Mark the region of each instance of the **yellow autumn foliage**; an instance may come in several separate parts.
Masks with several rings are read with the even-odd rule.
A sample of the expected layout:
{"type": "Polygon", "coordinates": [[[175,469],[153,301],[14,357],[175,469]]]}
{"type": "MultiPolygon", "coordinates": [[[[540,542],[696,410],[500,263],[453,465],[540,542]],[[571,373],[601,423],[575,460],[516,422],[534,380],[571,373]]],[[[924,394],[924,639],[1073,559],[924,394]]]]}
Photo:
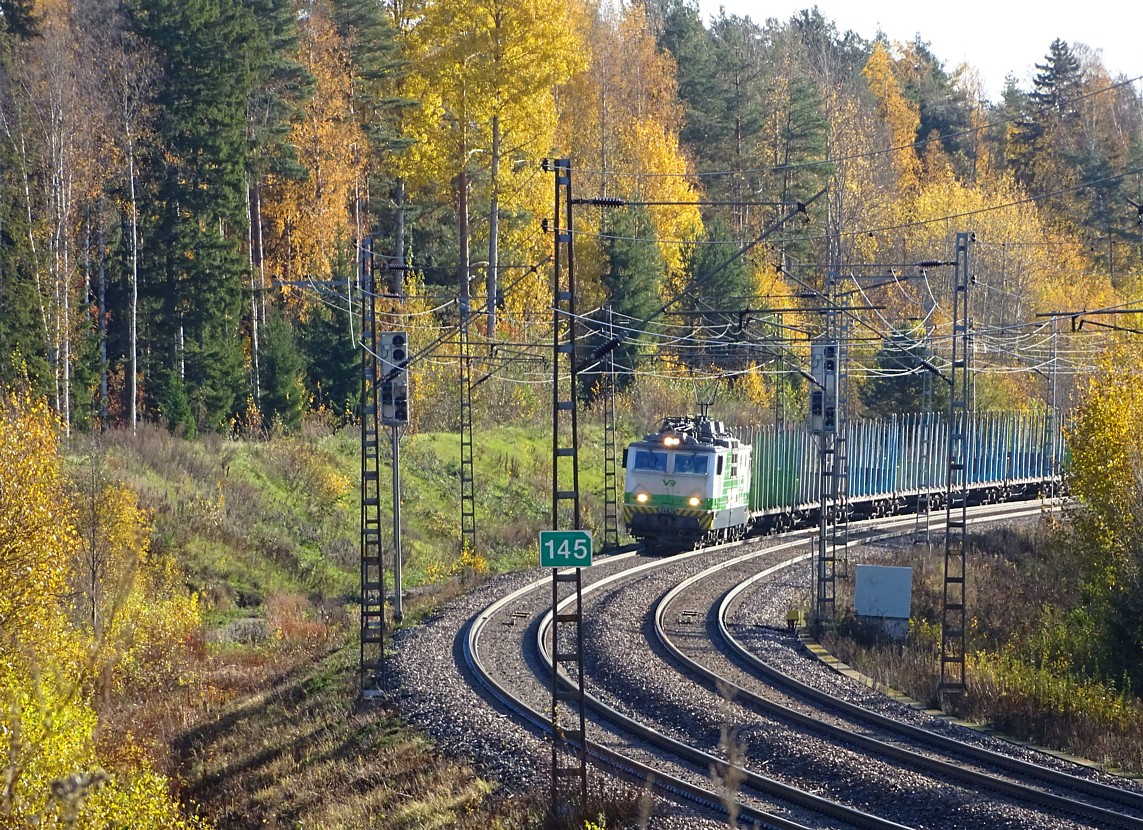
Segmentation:
{"type": "Polygon", "coordinates": [[[0,592],[0,630],[4,637],[3,647],[8,648],[13,639],[32,647],[42,646],[57,623],[57,610],[44,599],[58,597],[65,591],[67,555],[74,545],[73,519],[56,453],[56,423],[45,402],[17,393],[0,397],[0,578],[4,587],[0,592]]]}
{"type": "Polygon", "coordinates": [[[878,103],[878,111],[887,129],[893,162],[898,178],[898,191],[906,191],[915,186],[920,172],[920,162],[912,145],[918,138],[917,134],[920,124],[920,118],[918,106],[906,99],[896,75],[895,61],[881,42],[876,42],[862,73],[878,103]]]}
{"type": "Polygon", "coordinates": [[[97,676],[104,665],[120,663],[111,652],[116,646],[128,660],[142,664],[154,654],[156,645],[174,654],[170,639],[184,637],[200,623],[194,598],[188,598],[173,569],[141,569],[135,577],[136,563],[146,557],[147,519],[124,488],[111,487],[98,494],[112,511],[104,533],[92,536],[108,556],[102,573],[119,585],[101,596],[98,591],[88,595],[104,614],[99,637],[90,622],[91,603],[70,604],[79,576],[75,558],[80,552],[73,497],[63,473],[56,444],[57,424],[44,403],[19,392],[0,395],[0,622],[0,828],[36,826],[44,828],[200,828],[202,822],[184,818],[165,777],[156,773],[136,746],[115,746],[116,768],[108,768],[96,748],[97,713],[93,707],[97,676]]]}
{"type": "Polygon", "coordinates": [[[1084,526],[1108,558],[1103,564],[1111,586],[1139,553],[1131,551],[1130,540],[1139,538],[1143,523],[1139,508],[1143,501],[1143,385],[1140,381],[1140,364],[1134,344],[1121,344],[1101,358],[1100,369],[1090,380],[1068,431],[1070,461],[1068,473],[1071,493],[1085,505],[1084,526]]]}
{"type": "MultiPolygon", "coordinates": [[[[601,5],[593,9],[586,40],[591,50],[591,65],[571,79],[560,98],[559,146],[569,148],[576,192],[592,196],[616,196],[631,200],[661,202],[693,202],[699,198],[687,157],[677,138],[685,117],[678,96],[674,62],[669,53],[659,49],[646,11],[639,3],[621,7],[601,5]]],[[[683,244],[701,236],[703,228],[698,206],[686,204],[652,205],[647,209],[667,272],[664,293],[673,294],[682,284],[683,244]]],[[[606,297],[598,278],[605,270],[601,236],[607,234],[607,211],[584,210],[577,215],[577,263],[585,306],[599,305],[606,297]]]]}
{"type": "Polygon", "coordinates": [[[357,237],[351,210],[364,167],[366,140],[352,108],[352,74],[348,45],[338,35],[323,4],[316,4],[306,18],[299,61],[314,78],[316,92],[304,105],[291,130],[291,141],[308,176],[301,180],[270,175],[266,184],[263,214],[270,232],[265,245],[268,270],[287,280],[327,279],[333,272],[344,243],[357,237]]]}

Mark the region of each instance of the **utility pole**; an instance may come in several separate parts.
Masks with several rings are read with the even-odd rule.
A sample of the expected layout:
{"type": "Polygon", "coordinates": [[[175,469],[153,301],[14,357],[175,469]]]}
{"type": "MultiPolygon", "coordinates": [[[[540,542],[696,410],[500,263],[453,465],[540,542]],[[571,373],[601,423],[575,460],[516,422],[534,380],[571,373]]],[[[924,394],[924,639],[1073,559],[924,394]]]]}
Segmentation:
{"type": "Polygon", "coordinates": [[[381,534],[379,447],[379,343],[376,322],[376,296],[371,269],[362,267],[359,271],[358,282],[361,307],[362,384],[361,393],[361,471],[360,516],[361,592],[359,677],[361,698],[368,700],[379,696],[383,687],[385,630],[385,608],[384,567],[381,534]]]}
{"type": "Polygon", "coordinates": [[[848,450],[849,444],[849,402],[848,391],[850,322],[848,293],[841,291],[839,279],[835,272],[833,279],[832,309],[826,320],[832,320],[832,340],[837,343],[837,378],[835,384],[835,403],[836,409],[833,466],[833,504],[834,514],[832,523],[825,597],[827,604],[823,609],[825,618],[832,618],[834,614],[836,568],[840,551],[843,573],[847,573],[848,560],[849,478],[848,450]]]}
{"type": "Polygon", "coordinates": [[[833,490],[834,457],[837,426],[838,346],[836,342],[824,339],[811,345],[811,363],[810,378],[816,387],[811,391],[810,412],[811,431],[817,435],[819,455],[819,503],[818,532],[813,567],[815,590],[811,591],[813,621],[816,623],[832,615],[834,604],[834,559],[829,550],[828,528],[830,500],[833,490]]]}
{"type": "MultiPolygon", "coordinates": [[[[618,514],[617,459],[616,441],[617,437],[616,408],[617,381],[614,349],[608,350],[603,378],[604,434],[604,550],[619,548],[618,514]]],[[[606,336],[609,343],[615,340],[613,307],[609,302],[606,307],[606,336]]]]}
{"type": "MultiPolygon", "coordinates": [[[[578,464],[577,403],[578,399],[576,349],[578,324],[575,307],[574,250],[571,166],[569,158],[545,161],[544,169],[555,173],[553,300],[553,383],[552,530],[557,531],[567,522],[575,531],[581,528],[578,464]]],[[[587,796],[582,611],[582,568],[552,568],[551,805],[553,814],[569,810],[573,803],[585,806],[587,796]],[[571,609],[560,614],[560,586],[566,584],[573,585],[571,609]],[[571,707],[572,728],[565,728],[560,721],[560,704],[571,707]],[[574,688],[562,689],[559,681],[561,668],[574,688]],[[567,789],[578,782],[574,792],[567,789]]]]}
{"type": "Polygon", "coordinates": [[[1045,421],[1044,457],[1045,461],[1044,477],[1049,481],[1049,492],[1053,496],[1057,493],[1056,479],[1058,472],[1058,398],[1058,318],[1052,317],[1050,321],[1051,330],[1050,355],[1048,374],[1047,415],[1045,421]]]}
{"type": "Polygon", "coordinates": [[[949,381],[950,394],[947,452],[948,464],[947,479],[945,545],[941,644],[941,670],[939,693],[943,696],[959,696],[965,689],[967,515],[967,469],[970,463],[969,452],[971,424],[969,408],[971,402],[970,365],[971,341],[969,234],[961,231],[956,237],[952,319],[953,335],[949,381]]]}
{"type": "Polygon", "coordinates": [[[467,294],[462,292],[459,305],[460,387],[461,401],[460,416],[461,556],[466,552],[476,553],[475,488],[473,448],[472,373],[472,348],[470,335],[471,311],[467,294]]]}
{"type": "MultiPolygon", "coordinates": [[[[918,494],[915,514],[914,541],[918,543],[923,542],[927,549],[931,548],[930,524],[932,500],[931,494],[932,486],[931,469],[934,426],[933,419],[933,374],[925,370],[922,374],[922,404],[920,418],[921,467],[924,476],[918,483],[918,494]]],[[[931,329],[929,323],[929,317],[933,309],[932,301],[925,301],[925,316],[922,322],[924,329],[922,341],[922,359],[929,360],[931,351],[931,329]]]]}

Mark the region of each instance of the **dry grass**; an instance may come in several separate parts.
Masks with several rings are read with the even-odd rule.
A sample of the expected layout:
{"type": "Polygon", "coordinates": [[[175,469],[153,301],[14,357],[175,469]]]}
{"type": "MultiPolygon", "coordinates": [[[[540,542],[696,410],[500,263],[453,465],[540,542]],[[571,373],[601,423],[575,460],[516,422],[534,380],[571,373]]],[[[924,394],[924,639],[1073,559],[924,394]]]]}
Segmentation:
{"type": "Polygon", "coordinates": [[[394,710],[382,705],[359,707],[355,704],[357,648],[352,642],[308,664],[297,665],[238,696],[175,741],[175,762],[187,796],[220,828],[376,828],[380,830],[428,830],[439,827],[460,830],[569,830],[583,827],[584,818],[608,817],[600,826],[614,828],[629,826],[640,809],[635,795],[594,796],[587,810],[571,818],[546,816],[546,794],[504,795],[465,761],[445,757],[419,733],[407,727],[394,710]]]}
{"type": "Polygon", "coordinates": [[[367,827],[413,828],[457,825],[458,817],[479,812],[492,789],[468,767],[440,760],[430,745],[383,708],[355,711],[356,649],[349,647],[334,652],[314,664],[297,667],[274,678],[265,688],[238,697],[206,722],[186,732],[174,745],[186,792],[218,826],[230,828],[367,827]]]}
{"type": "MultiPolygon", "coordinates": [[[[645,827],[646,802],[631,792],[591,794],[587,808],[569,816],[547,816],[547,792],[510,796],[479,775],[466,760],[444,757],[422,734],[404,725],[396,711],[381,705],[359,708],[356,703],[358,649],[352,635],[356,623],[335,607],[316,606],[299,594],[281,594],[268,597],[260,624],[227,628],[242,636],[187,643],[178,680],[165,687],[134,688],[104,701],[100,739],[112,758],[126,733],[132,734],[179,785],[178,797],[219,828],[376,828],[380,830],[424,830],[435,827],[462,830],[582,830],[587,819],[604,828],[645,827]]],[[[435,590],[410,598],[408,619],[420,618],[463,589],[459,580],[451,580],[435,590]]]]}

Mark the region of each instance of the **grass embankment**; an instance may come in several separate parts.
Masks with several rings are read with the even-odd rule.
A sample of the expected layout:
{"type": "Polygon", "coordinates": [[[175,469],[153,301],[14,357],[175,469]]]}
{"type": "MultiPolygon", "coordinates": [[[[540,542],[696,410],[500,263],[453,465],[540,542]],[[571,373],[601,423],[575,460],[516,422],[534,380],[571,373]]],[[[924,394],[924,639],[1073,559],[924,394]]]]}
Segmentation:
{"type": "MultiPolygon", "coordinates": [[[[967,561],[968,653],[966,676],[967,692],[960,700],[946,701],[951,712],[1022,740],[1091,759],[1109,767],[1143,774],[1143,703],[1129,687],[1093,678],[1078,670],[1072,655],[1085,649],[1074,641],[1068,618],[1084,614],[1081,575],[1068,548],[1068,536],[1055,524],[1043,523],[1035,527],[1003,529],[971,536],[967,561]]],[[[943,543],[934,543],[930,551],[921,546],[891,551],[877,564],[913,566],[913,615],[907,640],[901,644],[884,641],[852,617],[852,581],[838,581],[837,607],[844,610],[835,629],[822,633],[823,645],[858,670],[930,706],[938,707],[940,629],[943,575],[943,543]]]]}
{"type": "MultiPolygon", "coordinates": [[[[153,549],[175,558],[204,602],[209,629],[175,673],[181,680],[171,689],[131,689],[105,711],[104,739],[110,744],[125,733],[143,736],[160,765],[181,783],[182,795],[219,827],[515,828],[537,827],[544,800],[506,799],[463,760],[444,758],[385,706],[356,711],[356,597],[359,590],[359,437],[355,429],[310,432],[266,441],[225,440],[211,435],[188,442],[155,428],[142,427],[137,435],[110,433],[97,451],[97,461],[134,490],[154,513],[153,549]]],[[[455,434],[410,434],[401,441],[407,625],[462,590],[459,578],[533,564],[537,530],[549,520],[551,444],[520,428],[484,430],[474,452],[477,493],[478,550],[461,565],[458,498],[459,440],[455,434]]],[[[586,497],[589,516],[600,516],[599,495],[586,497]]],[[[602,488],[589,474],[580,480],[585,492],[602,488]]],[[[587,454],[602,443],[589,434],[583,444],[587,454]]],[[[77,476],[93,462],[89,456],[76,460],[77,476]]]]}

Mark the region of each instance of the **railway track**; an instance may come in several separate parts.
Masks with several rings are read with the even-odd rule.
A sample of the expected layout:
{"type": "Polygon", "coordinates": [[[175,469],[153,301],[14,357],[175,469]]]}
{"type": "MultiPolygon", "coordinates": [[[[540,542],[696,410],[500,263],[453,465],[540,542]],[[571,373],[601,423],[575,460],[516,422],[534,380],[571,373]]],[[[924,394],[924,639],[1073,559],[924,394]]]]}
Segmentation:
{"type": "Polygon", "coordinates": [[[760,659],[732,633],[733,609],[742,606],[751,588],[803,559],[799,556],[741,579],[737,568],[749,565],[755,555],[748,553],[682,581],[655,605],[655,635],[681,667],[761,714],[787,720],[856,748],[868,755],[890,758],[950,781],[1037,805],[1096,826],[1143,828],[1143,794],[1078,776],[951,737],[861,707],[808,684],[760,659]],[[691,610],[698,605],[709,609],[702,622],[706,636],[700,644],[693,641],[694,622],[679,609],[691,610]]]}
{"type": "MultiPolygon", "coordinates": [[[[855,711],[756,660],[735,630],[734,611],[769,578],[801,566],[806,556],[792,548],[806,545],[805,537],[764,541],[761,546],[731,545],[653,561],[631,554],[604,559],[585,573],[585,642],[608,644],[584,656],[589,704],[588,753],[593,762],[633,781],[654,780],[663,795],[692,803],[707,811],[737,809],[739,820],[770,827],[892,827],[915,826],[1143,827],[1143,800],[1137,795],[1051,770],[1028,760],[1014,760],[878,716],[855,711]],[[642,679],[605,651],[631,632],[618,630],[616,611],[635,621],[638,648],[654,663],[642,679]],[[737,742],[771,740],[785,750],[743,752],[741,764],[727,764],[737,742]],[[632,594],[654,595],[639,614],[622,607],[632,594]],[[732,789],[711,784],[712,771],[725,779],[732,769],[742,781],[732,789]],[[877,788],[885,789],[889,799],[875,797],[877,788]]],[[[548,731],[550,664],[547,659],[550,578],[527,584],[492,603],[471,620],[464,637],[464,659],[474,679],[503,706],[538,733],[548,731]]],[[[868,535],[899,534],[913,522],[911,518],[870,523],[868,535]]]]}

